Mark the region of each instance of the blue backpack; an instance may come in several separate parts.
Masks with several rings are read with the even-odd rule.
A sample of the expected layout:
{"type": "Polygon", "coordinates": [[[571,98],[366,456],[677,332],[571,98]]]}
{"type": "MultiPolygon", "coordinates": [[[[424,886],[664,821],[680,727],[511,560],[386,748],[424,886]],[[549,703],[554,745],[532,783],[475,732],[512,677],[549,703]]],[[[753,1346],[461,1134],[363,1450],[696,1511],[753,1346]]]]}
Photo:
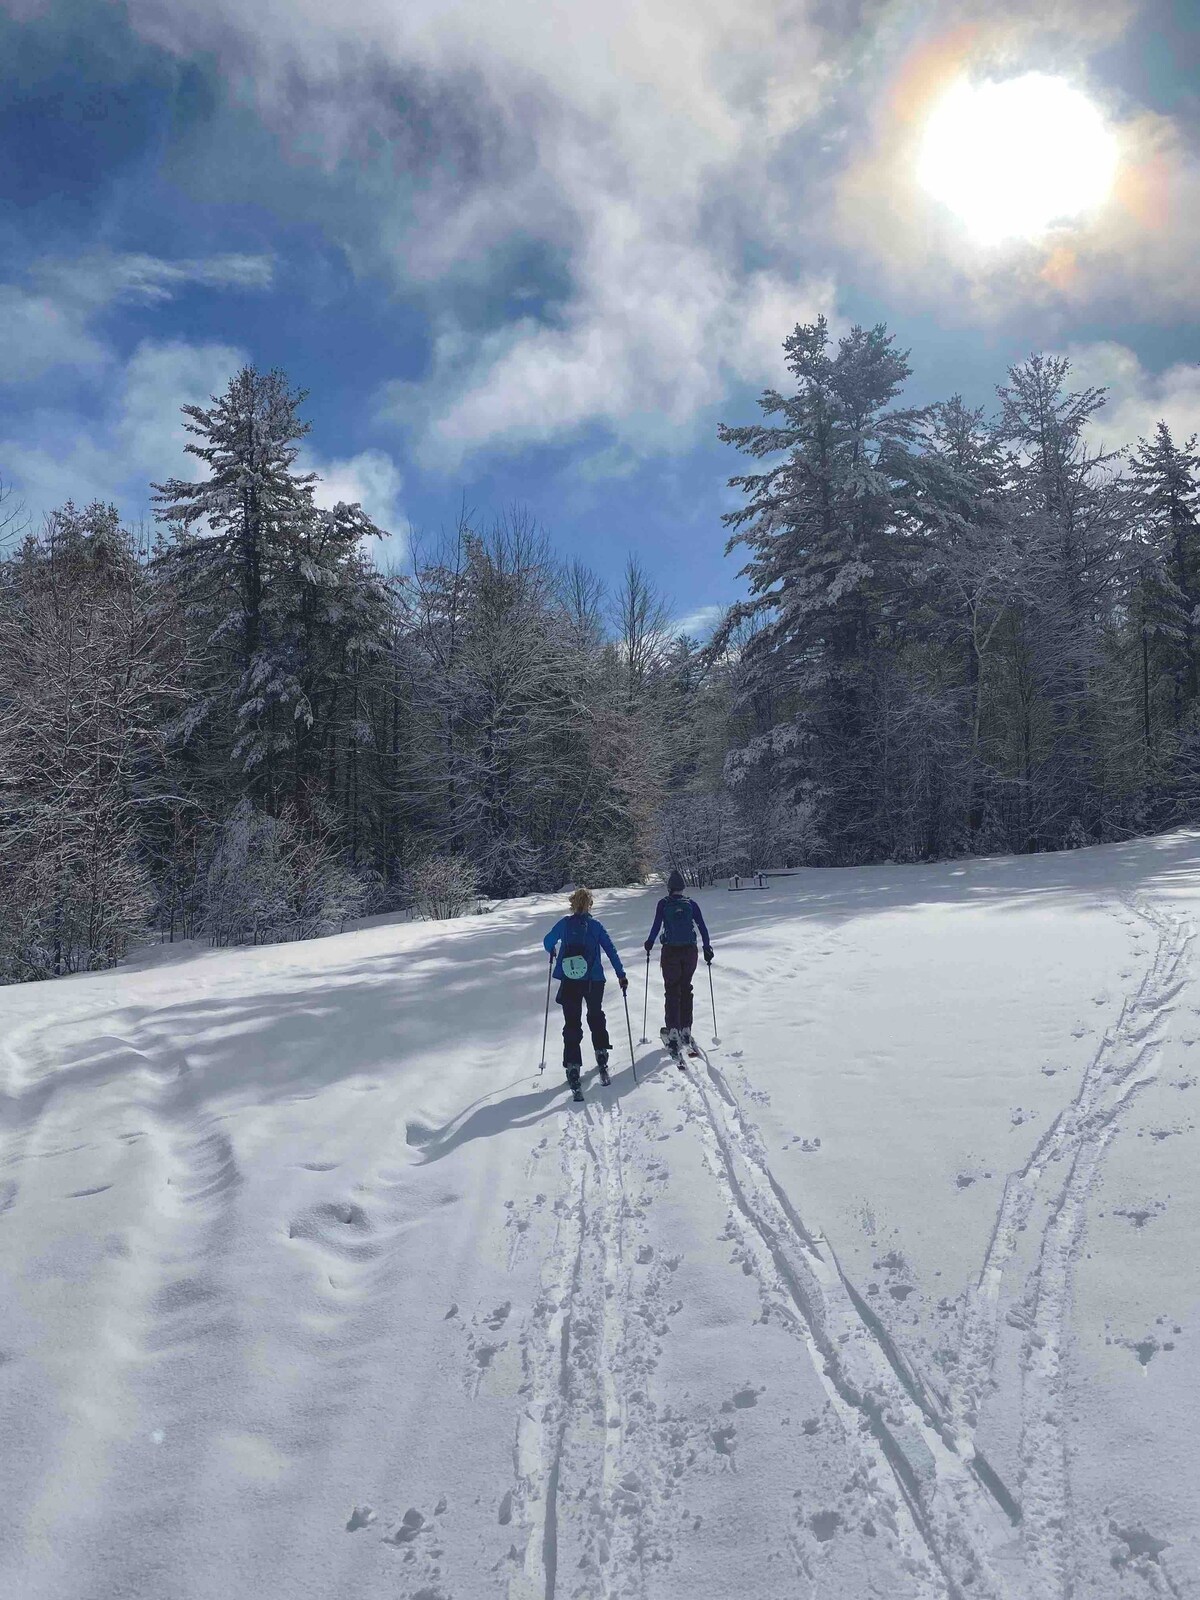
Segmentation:
{"type": "Polygon", "coordinates": [[[571,917],[565,930],[561,950],[561,968],[564,978],[579,981],[587,978],[594,958],[596,945],[594,940],[589,939],[588,917],[571,917]]]}
{"type": "Polygon", "coordinates": [[[692,903],[689,898],[679,895],[672,895],[666,898],[663,914],[663,943],[667,945],[696,945],[696,931],[692,903]]]}

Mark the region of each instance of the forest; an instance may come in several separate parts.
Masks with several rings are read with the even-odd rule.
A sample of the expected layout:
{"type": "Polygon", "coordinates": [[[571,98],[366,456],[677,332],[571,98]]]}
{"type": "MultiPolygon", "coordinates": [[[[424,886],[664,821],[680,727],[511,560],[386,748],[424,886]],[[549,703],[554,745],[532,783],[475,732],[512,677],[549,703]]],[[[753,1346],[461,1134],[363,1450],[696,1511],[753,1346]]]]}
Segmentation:
{"type": "Polygon", "coordinates": [[[1150,833],[1200,817],[1200,456],[1164,425],[1126,451],[1104,454],[1089,442],[1105,394],[1075,387],[1065,358],[1036,354],[1009,370],[990,411],[953,398],[921,409],[902,404],[910,363],[883,325],[833,337],[822,319],[785,340],[789,392],[764,392],[757,421],[721,426],[742,502],[723,519],[742,594],[706,642],[672,632],[669,603],[634,550],[615,583],[561,557],[531,511],[461,512],[449,531],[389,555],[388,535],[356,505],[317,506],[313,476],[297,470],[306,395],[281,371],[244,368],[209,405],[184,407],[195,473],[152,486],[155,526],[127,527],[113,505],[64,503],[32,527],[11,495],[0,510],[0,787],[0,983],[110,966],[144,939],[203,938],[220,945],[315,936],[377,911],[456,916],[495,898],[583,883],[610,887],[676,865],[694,885],[763,866],[864,864],[1075,847],[1150,833]]]}

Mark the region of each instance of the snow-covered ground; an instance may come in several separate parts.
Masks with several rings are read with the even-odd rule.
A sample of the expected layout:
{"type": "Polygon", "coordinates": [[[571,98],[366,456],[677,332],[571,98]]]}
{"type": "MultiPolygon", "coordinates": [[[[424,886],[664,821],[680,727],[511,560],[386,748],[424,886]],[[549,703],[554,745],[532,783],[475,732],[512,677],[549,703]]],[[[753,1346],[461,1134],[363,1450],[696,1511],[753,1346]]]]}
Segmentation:
{"type": "MultiPolygon", "coordinates": [[[[1055,857],[794,875],[758,891],[701,896],[715,940],[719,1044],[685,1076],[645,1045],[634,1085],[618,991],[608,991],[619,1068],[611,1089],[568,1103],[553,1032],[546,1077],[537,1079],[546,970],[539,940],[562,904],[530,899],[457,924],[381,924],[323,942],[232,952],[152,951],[117,972],[0,991],[0,1589],[10,1600],[471,1600],[475,1597],[991,1597],[1094,1600],[1200,1594],[1200,1272],[1196,1114],[1200,1027],[1200,836],[1189,834],[1055,857]]],[[[603,893],[597,906],[628,962],[636,1043],[652,893],[603,893]]],[[[696,1033],[713,1033],[702,968],[696,1033]]]]}

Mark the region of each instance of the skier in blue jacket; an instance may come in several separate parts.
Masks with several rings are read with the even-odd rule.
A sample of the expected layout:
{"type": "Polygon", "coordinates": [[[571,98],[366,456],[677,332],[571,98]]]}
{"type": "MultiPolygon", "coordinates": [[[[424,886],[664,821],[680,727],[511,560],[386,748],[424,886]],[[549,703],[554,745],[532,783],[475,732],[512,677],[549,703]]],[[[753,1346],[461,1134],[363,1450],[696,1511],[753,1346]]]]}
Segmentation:
{"type": "Polygon", "coordinates": [[[681,1047],[690,1047],[692,1042],[693,1000],[692,980],[698,963],[696,940],[698,929],[703,942],[703,953],[706,963],[711,964],[714,956],[709,933],[697,902],[684,895],[685,881],[678,871],[671,871],[667,885],[669,895],[659,900],[652,928],[644,946],[649,955],[661,928],[662,947],[660,961],[665,990],[665,1025],[659,1034],[664,1044],[677,1058],[681,1047]]]}
{"type": "Polygon", "coordinates": [[[559,947],[552,976],[560,981],[556,1001],[563,1009],[564,1069],[574,1100],[584,1099],[580,1085],[581,1068],[582,1016],[584,1004],[601,1084],[609,1085],[608,1061],[611,1048],[603,1007],[605,977],[601,952],[607,956],[616,974],[623,994],[629,985],[618,954],[604,926],[590,915],[594,897],[587,888],[578,888],[570,896],[571,914],[559,920],[544,938],[544,948],[552,955],[559,947]]]}

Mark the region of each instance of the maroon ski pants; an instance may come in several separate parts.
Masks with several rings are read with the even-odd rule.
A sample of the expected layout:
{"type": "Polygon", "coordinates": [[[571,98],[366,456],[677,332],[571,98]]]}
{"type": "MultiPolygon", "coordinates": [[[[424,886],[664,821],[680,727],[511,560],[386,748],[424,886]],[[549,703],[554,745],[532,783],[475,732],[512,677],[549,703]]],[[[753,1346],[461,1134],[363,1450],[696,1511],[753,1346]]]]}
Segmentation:
{"type": "Polygon", "coordinates": [[[665,990],[665,1024],[668,1029],[691,1027],[693,1019],[693,996],[692,979],[697,967],[698,951],[694,943],[690,945],[662,945],[660,958],[665,990]]]}

